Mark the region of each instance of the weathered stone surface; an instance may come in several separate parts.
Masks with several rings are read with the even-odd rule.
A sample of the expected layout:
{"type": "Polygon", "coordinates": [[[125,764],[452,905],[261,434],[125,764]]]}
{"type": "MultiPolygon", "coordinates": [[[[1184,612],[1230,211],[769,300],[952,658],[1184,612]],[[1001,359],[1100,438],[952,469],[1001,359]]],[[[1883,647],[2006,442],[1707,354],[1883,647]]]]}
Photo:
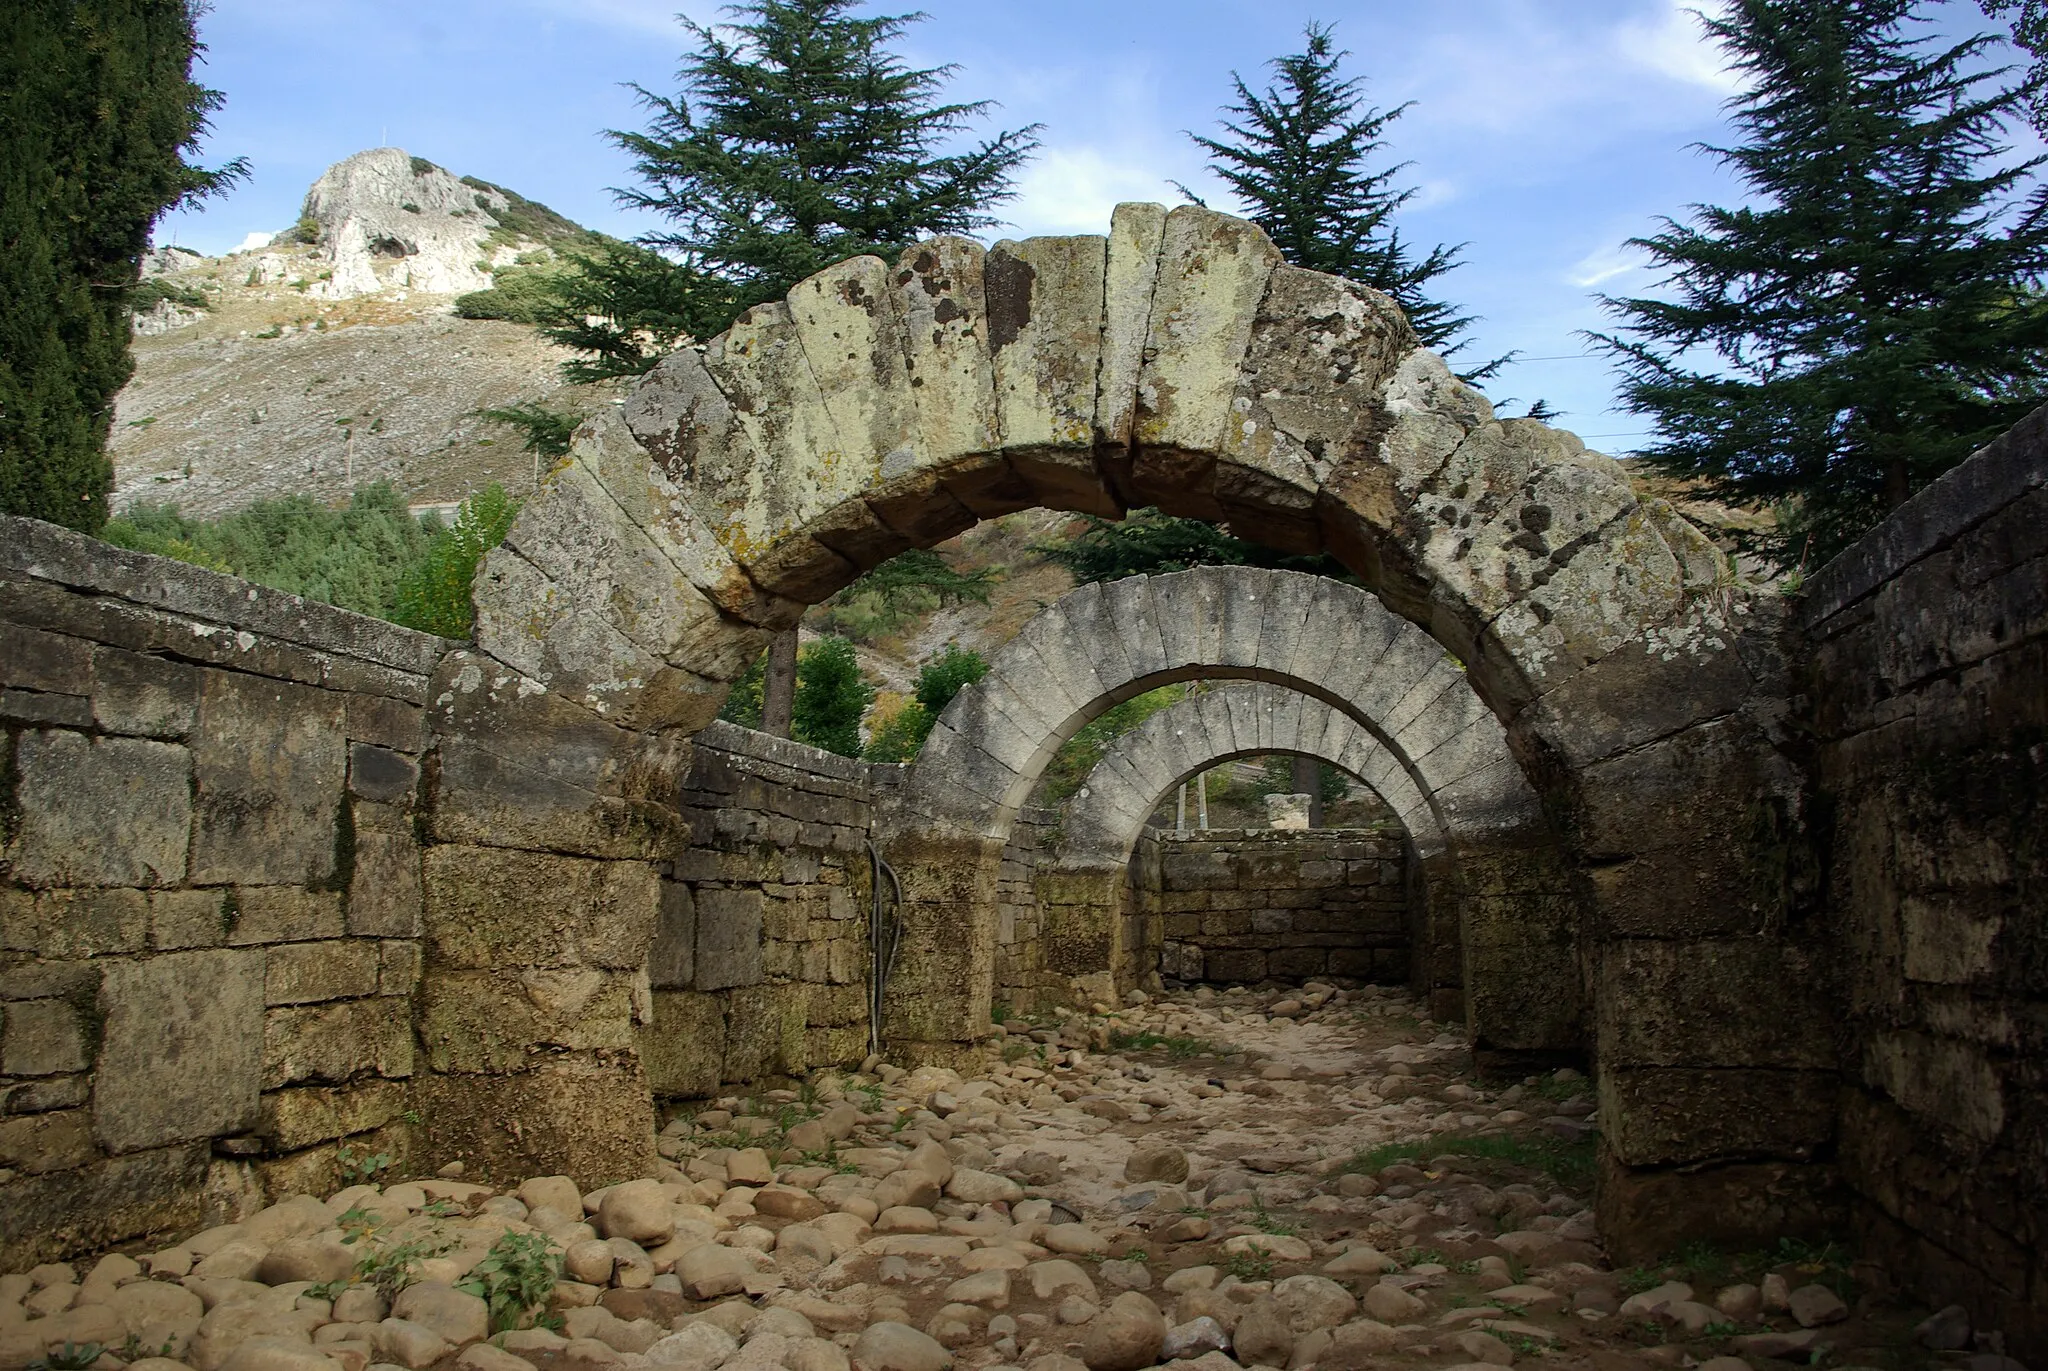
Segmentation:
{"type": "Polygon", "coordinates": [[[724,1006],[718,998],[709,994],[654,991],[654,1011],[652,1021],[640,1032],[640,1050],[652,1089],[663,1096],[700,1097],[713,1093],[721,1079],[720,1069],[725,1058],[726,1027],[724,1006]]]}
{"type": "Polygon", "coordinates": [[[437,841],[620,858],[646,858],[687,836],[671,801],[688,768],[689,746],[682,738],[633,732],[613,725],[531,680],[476,653],[454,652],[435,673],[429,725],[442,741],[431,823],[437,841]]]}
{"type": "Polygon", "coordinates": [[[758,889],[701,890],[696,898],[697,911],[694,961],[696,989],[709,991],[756,984],[763,979],[762,939],[765,898],[758,889]]]}
{"type": "Polygon", "coordinates": [[[341,806],[346,766],[345,719],[342,697],[334,693],[234,672],[208,671],[203,678],[193,748],[196,794],[191,873],[194,883],[301,884],[329,881],[336,873],[337,840],[336,815],[341,806]]]}
{"type": "Polygon", "coordinates": [[[100,999],[105,1019],[93,1097],[94,1134],[109,1152],[120,1153],[239,1132],[257,1123],[263,1033],[263,957],[261,953],[221,950],[167,954],[147,961],[109,965],[104,974],[100,999]]]}
{"type": "Polygon", "coordinates": [[[16,823],[5,847],[4,860],[15,879],[32,886],[162,886],[180,883],[186,875],[186,849],[191,838],[192,757],[184,747],[135,739],[95,738],[66,730],[24,730],[14,745],[16,823]]]}
{"type": "Polygon", "coordinates": [[[644,964],[661,898],[660,881],[652,866],[637,862],[587,860],[550,853],[449,845],[430,847],[424,855],[427,949],[439,966],[479,970],[510,967],[586,967],[633,971],[644,964]]]}

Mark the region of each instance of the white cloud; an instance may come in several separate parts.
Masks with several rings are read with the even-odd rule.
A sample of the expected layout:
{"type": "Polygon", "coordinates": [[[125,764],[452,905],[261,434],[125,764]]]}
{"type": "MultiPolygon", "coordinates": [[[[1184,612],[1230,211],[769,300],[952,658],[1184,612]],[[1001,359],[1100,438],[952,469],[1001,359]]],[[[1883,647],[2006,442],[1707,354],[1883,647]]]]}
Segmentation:
{"type": "Polygon", "coordinates": [[[1168,179],[1177,170],[1150,159],[1116,158],[1093,146],[1045,147],[1017,178],[1017,197],[1002,208],[1003,215],[1025,233],[1106,233],[1115,204],[1125,201],[1177,202],[1179,198],[1168,179]]]}
{"type": "Polygon", "coordinates": [[[1619,277],[1648,270],[1650,263],[1639,249],[1623,244],[1600,247],[1583,257],[1569,269],[1566,280],[1575,287],[1588,289],[1600,286],[1619,277]]]}
{"type": "Polygon", "coordinates": [[[273,231],[251,231],[230,252],[235,253],[243,253],[261,250],[268,247],[275,235],[273,231]]]}
{"type": "Polygon", "coordinates": [[[1723,95],[1734,95],[1746,86],[1741,73],[1729,67],[1726,53],[1704,30],[1701,14],[1718,15],[1725,10],[1725,0],[1661,0],[1661,12],[1650,18],[1624,23],[1615,32],[1615,47],[1626,60],[1676,81],[1709,89],[1723,95]]]}

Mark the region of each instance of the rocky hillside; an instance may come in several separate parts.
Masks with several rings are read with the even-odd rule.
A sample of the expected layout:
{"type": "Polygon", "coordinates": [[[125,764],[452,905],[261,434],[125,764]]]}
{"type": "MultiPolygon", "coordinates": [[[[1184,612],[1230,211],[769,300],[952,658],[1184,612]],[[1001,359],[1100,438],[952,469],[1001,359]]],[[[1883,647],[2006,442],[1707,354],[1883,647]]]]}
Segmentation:
{"type": "Polygon", "coordinates": [[[141,500],[174,502],[190,515],[216,516],[260,499],[305,493],[340,504],[354,485],[388,478],[417,503],[452,503],[494,479],[517,491],[532,485],[534,466],[513,432],[478,418],[478,410],[539,398],[552,407],[590,410],[610,395],[562,385],[556,368],[566,355],[520,324],[460,319],[451,312],[455,294],[489,287],[492,270],[547,254],[593,235],[512,191],[454,174],[397,149],[376,149],[334,165],[311,187],[300,222],[258,250],[211,259],[175,249],[154,252],[145,267],[145,289],[156,303],[137,314],[136,377],[119,397],[113,446],[117,509],[141,500]]]}

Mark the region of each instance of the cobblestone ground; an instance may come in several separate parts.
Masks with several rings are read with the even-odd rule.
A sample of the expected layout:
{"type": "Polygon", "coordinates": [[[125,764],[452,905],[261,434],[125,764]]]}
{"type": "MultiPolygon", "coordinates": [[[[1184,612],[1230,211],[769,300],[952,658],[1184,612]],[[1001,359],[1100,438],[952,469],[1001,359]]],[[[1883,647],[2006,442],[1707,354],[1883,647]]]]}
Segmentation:
{"type": "Polygon", "coordinates": [[[1312,985],[1295,990],[1197,992],[1048,1023],[1009,1022],[1000,1062],[981,1077],[891,1067],[708,1105],[666,1123],[659,1174],[584,1193],[564,1177],[531,1178],[502,1191],[449,1176],[298,1197],[166,1247],[0,1277],[0,1365],[167,1371],[363,1371],[367,1367],[655,1371],[940,1371],[941,1367],[1101,1371],[1410,1367],[1705,1368],[1717,1371],[1803,1366],[2020,1371],[1995,1333],[1895,1301],[1878,1270],[1850,1267],[1839,1250],[1788,1243],[1761,1253],[1690,1251],[1655,1269],[1610,1269],[1588,1204],[1594,1145],[1590,1083],[1570,1070],[1511,1083],[1475,1081],[1461,1033],[1426,1020],[1405,992],[1312,985]]]}

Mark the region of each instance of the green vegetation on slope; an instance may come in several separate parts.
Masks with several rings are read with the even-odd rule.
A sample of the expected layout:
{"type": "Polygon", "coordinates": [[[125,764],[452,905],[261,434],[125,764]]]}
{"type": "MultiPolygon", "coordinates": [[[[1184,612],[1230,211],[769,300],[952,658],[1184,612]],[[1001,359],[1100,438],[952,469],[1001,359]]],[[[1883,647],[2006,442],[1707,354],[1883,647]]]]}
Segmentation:
{"type": "Polygon", "coordinates": [[[414,519],[396,486],[380,482],[355,489],[347,508],[332,509],[304,496],[260,502],[214,521],[187,519],[171,504],[137,504],[107,524],[101,535],[115,545],[174,558],[311,599],[445,636],[467,637],[474,621],[469,586],[481,556],[505,537],[518,504],[495,483],[463,503],[452,526],[444,527],[437,516],[414,519]]]}

